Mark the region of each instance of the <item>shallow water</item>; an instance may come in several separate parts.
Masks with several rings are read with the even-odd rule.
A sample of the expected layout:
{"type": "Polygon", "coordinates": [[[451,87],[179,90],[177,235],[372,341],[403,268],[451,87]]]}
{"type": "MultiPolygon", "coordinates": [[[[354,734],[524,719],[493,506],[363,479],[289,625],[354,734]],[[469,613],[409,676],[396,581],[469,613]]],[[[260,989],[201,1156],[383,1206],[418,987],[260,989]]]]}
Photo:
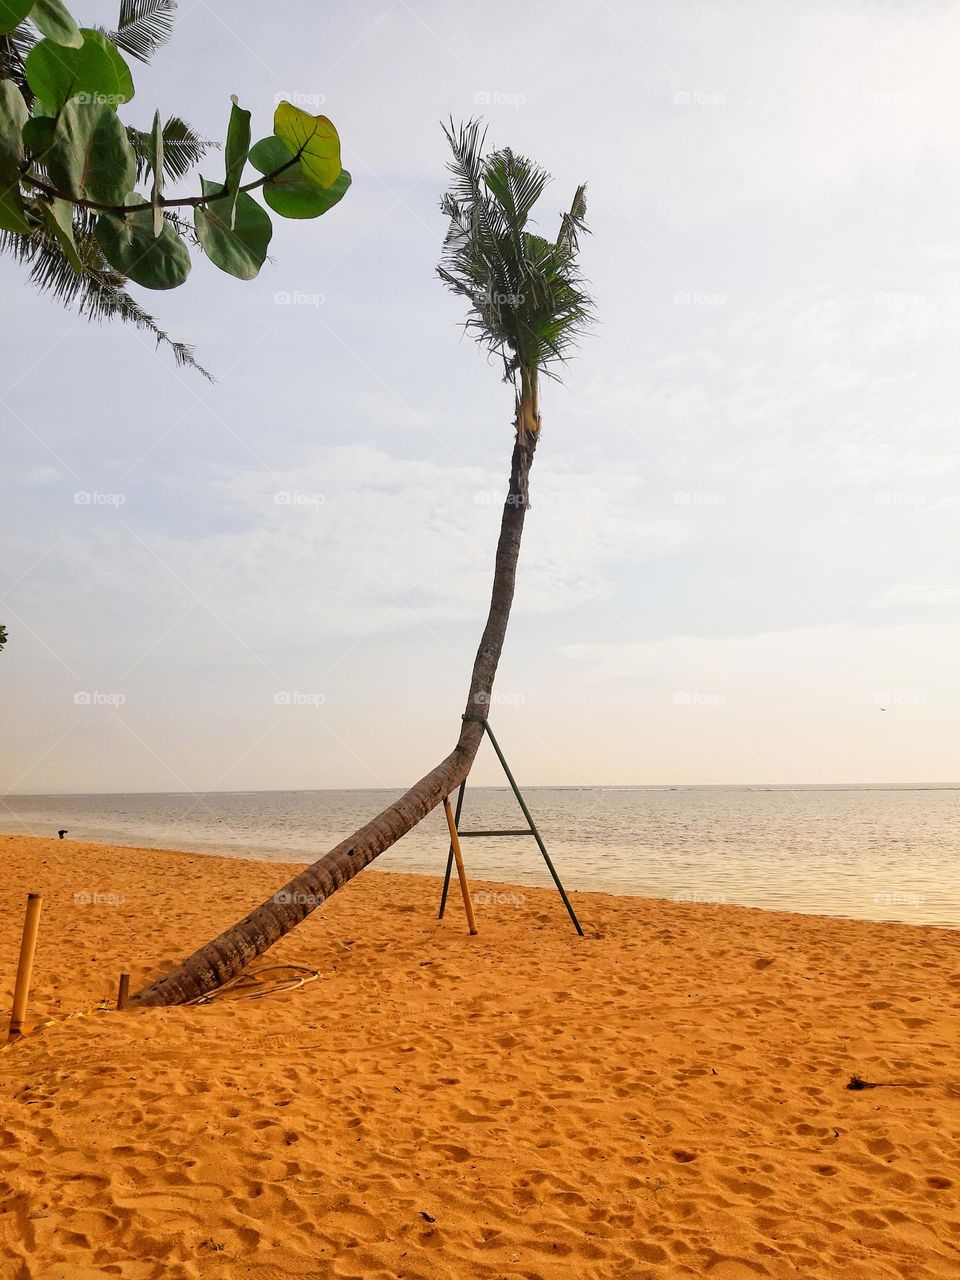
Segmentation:
{"type": "MultiPolygon", "coordinates": [[[[567,889],[594,890],[960,928],[960,789],[936,788],[529,788],[524,794],[567,889]]],[[[395,798],[399,791],[326,791],[4,797],[0,811],[0,832],[50,836],[65,826],[73,839],[189,850],[271,860],[309,861],[333,846],[395,798]]],[[[535,843],[530,837],[464,840],[465,857],[470,877],[533,885],[551,883],[535,843]]],[[[442,875],[447,851],[446,827],[440,809],[376,862],[377,869],[442,875]]],[[[525,822],[507,789],[469,788],[461,828],[522,827],[525,822]]]]}

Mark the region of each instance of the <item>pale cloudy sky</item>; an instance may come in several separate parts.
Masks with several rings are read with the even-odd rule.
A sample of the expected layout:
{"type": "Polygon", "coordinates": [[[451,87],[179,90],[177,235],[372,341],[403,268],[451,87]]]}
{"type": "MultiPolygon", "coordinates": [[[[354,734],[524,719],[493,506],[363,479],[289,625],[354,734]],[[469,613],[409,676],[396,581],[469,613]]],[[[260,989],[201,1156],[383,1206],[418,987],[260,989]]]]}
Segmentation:
{"type": "MultiPolygon", "coordinates": [[[[11,636],[3,657],[2,790],[173,790],[405,785],[452,746],[486,603],[510,444],[511,393],[458,327],[462,309],[435,281],[445,157],[439,120],[483,112],[493,141],[532,154],[556,176],[542,207],[549,228],[579,180],[589,180],[592,235],[584,249],[600,321],[562,387],[548,387],[514,617],[493,714],[521,780],[532,783],[958,782],[960,226],[960,10],[951,3],[691,3],[381,0],[216,5],[183,0],[176,39],[138,80],[127,118],[146,127],[156,105],[221,138],[232,92],[254,113],[255,136],[268,133],[276,96],[317,95],[339,127],[354,186],[340,207],[317,223],[276,222],[272,258],[255,283],[241,284],[200,260],[183,289],[146,300],[219,378],[212,388],[128,328],[94,328],[30,292],[12,260],[0,260],[3,438],[0,615],[11,636]],[[76,494],[121,495],[123,501],[76,502],[76,494]]],[[[113,5],[75,2],[82,21],[109,23],[113,5]]],[[[500,781],[485,759],[475,780],[500,781]]]]}

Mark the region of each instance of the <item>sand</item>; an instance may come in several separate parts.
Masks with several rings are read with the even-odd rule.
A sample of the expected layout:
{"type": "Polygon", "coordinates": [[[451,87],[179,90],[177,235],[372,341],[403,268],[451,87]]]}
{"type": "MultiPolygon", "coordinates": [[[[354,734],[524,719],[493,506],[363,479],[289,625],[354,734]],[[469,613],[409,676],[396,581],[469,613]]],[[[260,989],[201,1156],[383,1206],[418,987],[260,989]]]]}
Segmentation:
{"type": "Polygon", "coordinates": [[[219,999],[208,1006],[120,1013],[95,1009],[114,998],[120,969],[130,970],[136,988],[284,883],[289,866],[8,836],[0,839],[0,1005],[9,1012],[25,891],[45,895],[30,1015],[52,1022],[0,1053],[0,1276],[19,1279],[272,1280],[309,1276],[386,1280],[591,1280],[629,1278],[932,1278],[960,1277],[960,1069],[957,1065],[960,935],[950,931],[583,893],[572,895],[589,936],[577,939],[555,893],[476,883],[499,900],[478,902],[479,937],[467,937],[459,898],[437,922],[437,880],[366,871],[259,962],[319,970],[319,980],[257,1000],[219,999]],[[851,1075],[889,1087],[849,1091],[851,1075]]]}

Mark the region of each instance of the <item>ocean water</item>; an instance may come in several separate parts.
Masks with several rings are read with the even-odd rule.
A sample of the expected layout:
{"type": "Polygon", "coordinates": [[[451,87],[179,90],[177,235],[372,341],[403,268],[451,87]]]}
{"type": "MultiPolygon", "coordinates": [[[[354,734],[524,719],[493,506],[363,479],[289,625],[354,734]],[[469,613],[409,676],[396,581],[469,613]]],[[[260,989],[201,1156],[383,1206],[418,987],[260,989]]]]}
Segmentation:
{"type": "MultiPolygon", "coordinates": [[[[524,794],[567,889],[588,890],[960,928],[960,787],[838,787],[762,788],[734,787],[624,788],[527,788],[524,794]]],[[[192,794],[5,796],[0,804],[0,832],[50,836],[65,826],[69,838],[279,861],[312,861],[385,807],[400,792],[331,790],[192,794]]],[[[540,885],[551,883],[534,840],[528,837],[464,840],[464,854],[470,879],[540,885]]],[[[377,870],[422,872],[442,877],[449,842],[440,809],[373,864],[377,870]]],[[[525,826],[511,791],[497,788],[468,788],[461,829],[525,826]]]]}

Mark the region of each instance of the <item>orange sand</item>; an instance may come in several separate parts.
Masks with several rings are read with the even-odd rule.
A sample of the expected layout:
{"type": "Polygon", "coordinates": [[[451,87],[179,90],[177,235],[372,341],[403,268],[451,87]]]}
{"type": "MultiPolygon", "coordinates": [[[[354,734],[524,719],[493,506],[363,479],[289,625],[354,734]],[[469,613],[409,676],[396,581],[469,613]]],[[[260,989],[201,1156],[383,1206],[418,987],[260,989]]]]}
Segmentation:
{"type": "MultiPolygon", "coordinates": [[[[39,1029],[0,1055],[0,1276],[19,1279],[272,1280],[309,1276],[386,1280],[604,1280],[697,1277],[725,1280],[960,1276],[960,1070],[957,1063],[960,935],[946,931],[576,893],[588,938],[577,939],[554,893],[521,889],[526,901],[478,905],[479,937],[466,937],[459,898],[438,924],[436,880],[367,871],[258,963],[295,963],[318,968],[322,979],[293,992],[196,1008],[96,1014],[39,1029]],[[850,1075],[900,1087],[848,1092],[850,1075]]],[[[31,1013],[58,1018],[114,997],[120,968],[132,971],[135,989],[284,883],[288,867],[182,854],[1,837],[0,1002],[9,1011],[25,891],[45,895],[31,1013]],[[123,895],[123,901],[74,902],[74,894],[123,895]]]]}

